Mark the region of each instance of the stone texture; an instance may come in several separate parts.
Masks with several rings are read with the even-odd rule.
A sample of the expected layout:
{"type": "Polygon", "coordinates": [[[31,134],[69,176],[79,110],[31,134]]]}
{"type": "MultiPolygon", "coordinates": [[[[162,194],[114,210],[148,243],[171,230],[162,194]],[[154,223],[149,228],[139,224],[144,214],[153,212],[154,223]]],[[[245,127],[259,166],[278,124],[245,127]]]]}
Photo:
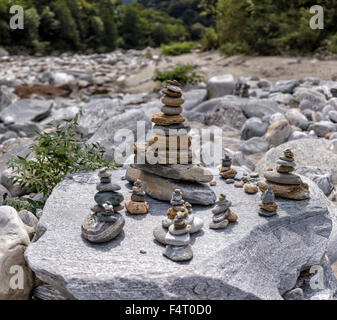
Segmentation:
{"type": "Polygon", "coordinates": [[[170,201],[172,193],[175,189],[181,189],[184,196],[184,200],[192,204],[199,204],[206,205],[213,204],[216,200],[216,196],[213,190],[214,187],[211,189],[208,185],[204,184],[195,183],[179,181],[171,179],[163,178],[159,176],[136,169],[128,168],[126,175],[126,179],[131,182],[133,182],[137,179],[142,180],[145,184],[145,190],[147,194],[151,197],[159,200],[170,201]]]}
{"type": "MultiPolygon", "coordinates": [[[[140,140],[143,136],[142,132],[138,132],[138,137],[137,134],[137,124],[141,122],[145,123],[145,133],[150,130],[151,126],[150,120],[146,118],[144,112],[141,110],[130,110],[128,111],[116,116],[113,116],[101,124],[101,125],[93,135],[88,141],[88,143],[99,143],[106,149],[105,157],[110,160],[114,159],[115,151],[119,147],[119,143],[124,143],[131,148],[133,143],[137,138],[137,136],[140,140]],[[126,134],[124,135],[124,141],[122,136],[119,137],[114,137],[119,130],[122,135],[126,134]],[[130,130],[125,132],[123,132],[124,130],[130,130]],[[121,131],[121,129],[125,129],[121,131]],[[120,140],[118,144],[119,138],[120,140]]],[[[114,160],[118,160],[117,156],[114,160]]],[[[144,127],[141,124],[140,128],[144,127]]]]}
{"type": "Polygon", "coordinates": [[[53,102],[49,100],[27,99],[20,99],[11,104],[0,113],[0,118],[3,122],[7,122],[7,119],[11,118],[13,123],[25,123],[31,121],[35,122],[40,121],[47,117],[50,113],[53,106],[53,102]]]}
{"type": "MultiPolygon", "coordinates": [[[[164,248],[153,240],[152,227],[160,225],[170,204],[148,198],[150,206],[150,212],[146,217],[125,215],[126,222],[123,235],[109,243],[98,246],[90,244],[82,240],[80,227],[95,193],[96,173],[70,175],[54,189],[45,206],[40,222],[46,225],[47,230],[38,241],[30,245],[25,255],[26,259],[38,278],[55,288],[70,299],[145,299],[150,300],[171,299],[282,299],[283,294],[294,288],[301,270],[320,263],[325,252],[332,226],[327,199],[316,185],[309,180],[311,199],[296,202],[278,199],[278,215],[267,219],[254,214],[251,208],[258,208],[259,197],[246,195],[242,191],[226,184],[217,178],[216,192],[228,194],[235,210],[240,216],[239,223],[231,224],[223,231],[216,231],[205,228],[203,232],[191,236],[194,258],[187,264],[178,264],[161,256],[164,248]],[[145,250],[147,254],[141,254],[139,250],[145,250]]],[[[213,217],[209,207],[193,206],[194,214],[204,219],[207,226],[213,217]]],[[[113,171],[113,179],[117,180],[124,176],[125,171],[113,171]]],[[[121,184],[123,193],[128,195],[131,186],[125,182],[121,184]]]]}
{"type": "Polygon", "coordinates": [[[305,176],[314,181],[324,193],[328,197],[332,191],[333,191],[334,187],[332,176],[330,172],[328,170],[315,167],[314,167],[306,166],[308,167],[303,167],[296,169],[295,173],[301,175],[305,176]]]}
{"type": "Polygon", "coordinates": [[[240,151],[247,155],[254,154],[258,153],[265,152],[269,149],[269,144],[264,138],[260,137],[253,137],[248,140],[244,142],[240,145],[239,150],[240,151]]]}
{"type": "Polygon", "coordinates": [[[328,149],[329,141],[325,139],[303,139],[299,140],[290,141],[276,148],[269,150],[257,164],[256,169],[261,175],[270,167],[274,168],[275,164],[279,157],[283,154],[283,150],[287,149],[291,149],[295,155],[297,168],[308,166],[319,167],[319,168],[328,170],[332,174],[333,183],[336,184],[337,182],[337,169],[336,165],[337,159],[337,153],[333,152],[328,149]]]}
{"type": "Polygon", "coordinates": [[[176,180],[190,181],[193,182],[207,183],[213,180],[213,175],[211,171],[204,167],[199,165],[190,164],[184,165],[179,164],[165,165],[157,164],[153,165],[139,164],[132,164],[131,167],[145,171],[159,176],[176,180]]]}
{"type": "Polygon", "coordinates": [[[21,220],[17,212],[14,208],[7,206],[1,206],[0,209],[0,300],[23,300],[28,299],[33,285],[33,276],[31,270],[28,268],[24,258],[24,253],[30,242],[29,237],[24,224],[21,220]],[[12,266],[18,266],[22,268],[24,278],[23,289],[14,289],[10,287],[11,279],[18,274],[18,269],[13,274],[12,266]]]}

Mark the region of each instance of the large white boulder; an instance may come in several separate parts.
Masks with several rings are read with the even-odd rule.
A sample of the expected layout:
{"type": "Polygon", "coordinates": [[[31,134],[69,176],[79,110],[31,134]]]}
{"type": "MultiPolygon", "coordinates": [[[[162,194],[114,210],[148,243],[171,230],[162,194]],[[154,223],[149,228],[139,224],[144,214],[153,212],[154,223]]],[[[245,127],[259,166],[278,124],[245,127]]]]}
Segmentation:
{"type": "Polygon", "coordinates": [[[27,247],[31,243],[24,224],[21,220],[17,212],[14,208],[7,206],[1,206],[0,209],[0,300],[24,299],[28,299],[33,285],[33,279],[31,270],[28,267],[24,258],[24,253],[27,247]]]}
{"type": "Polygon", "coordinates": [[[236,84],[234,77],[230,74],[226,74],[219,76],[215,76],[209,79],[207,83],[208,98],[210,99],[224,96],[233,94],[235,87],[235,82],[236,84]]]}

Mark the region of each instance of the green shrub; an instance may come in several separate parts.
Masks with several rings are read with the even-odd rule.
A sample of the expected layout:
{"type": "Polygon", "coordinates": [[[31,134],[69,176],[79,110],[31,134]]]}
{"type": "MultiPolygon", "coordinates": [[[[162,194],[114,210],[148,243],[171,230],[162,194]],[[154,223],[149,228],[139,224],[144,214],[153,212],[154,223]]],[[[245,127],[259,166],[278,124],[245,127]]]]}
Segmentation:
{"type": "Polygon", "coordinates": [[[191,52],[191,50],[195,48],[196,47],[196,43],[194,42],[185,42],[187,41],[179,43],[175,43],[168,45],[162,45],[161,48],[163,54],[169,56],[175,56],[191,52]]]}
{"type": "Polygon", "coordinates": [[[230,42],[223,44],[220,49],[221,53],[229,56],[239,54],[248,55],[252,53],[250,46],[245,42],[235,42],[233,43],[230,42]]]}
{"type": "Polygon", "coordinates": [[[107,161],[104,157],[105,149],[97,143],[93,144],[87,144],[81,141],[77,134],[78,121],[79,113],[73,121],[67,121],[62,125],[58,125],[54,131],[38,133],[35,144],[32,145],[31,149],[34,159],[28,160],[29,155],[22,157],[18,156],[9,160],[9,166],[13,171],[13,183],[18,182],[22,187],[27,186],[45,195],[49,195],[54,187],[63,180],[66,174],[75,172],[95,170],[102,167],[106,167],[115,168],[115,163],[107,161]]]}
{"type": "Polygon", "coordinates": [[[335,54],[337,54],[337,34],[336,34],[332,36],[330,40],[331,40],[330,49],[331,52],[335,54]]]}
{"type": "Polygon", "coordinates": [[[190,83],[197,83],[203,80],[203,76],[196,71],[197,67],[198,66],[192,65],[188,65],[178,64],[177,66],[164,70],[155,70],[155,75],[154,80],[159,82],[164,83],[168,80],[172,80],[174,79],[178,81],[183,85],[190,83]]]}
{"type": "Polygon", "coordinates": [[[26,200],[23,200],[11,198],[8,198],[3,201],[2,205],[10,206],[14,208],[18,211],[25,210],[27,210],[33,213],[34,214],[36,214],[37,209],[42,209],[44,205],[44,203],[39,201],[35,201],[31,199],[27,198],[26,200]]]}
{"type": "Polygon", "coordinates": [[[219,41],[218,36],[214,28],[212,27],[205,29],[202,34],[201,40],[201,44],[202,50],[206,51],[207,50],[217,49],[219,46],[219,41]]]}

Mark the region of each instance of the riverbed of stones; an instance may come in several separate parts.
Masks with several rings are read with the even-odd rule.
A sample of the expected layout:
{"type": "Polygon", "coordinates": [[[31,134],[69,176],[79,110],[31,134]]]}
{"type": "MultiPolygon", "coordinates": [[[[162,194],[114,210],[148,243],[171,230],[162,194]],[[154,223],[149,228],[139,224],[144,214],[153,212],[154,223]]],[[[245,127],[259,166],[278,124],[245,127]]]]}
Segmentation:
{"type": "MultiPolygon", "coordinates": [[[[31,134],[35,131],[47,130],[50,123],[59,123],[64,119],[71,120],[80,109],[83,114],[79,121],[80,134],[85,142],[100,142],[107,150],[106,156],[112,160],[118,145],[114,140],[115,133],[120,129],[130,129],[136,136],[137,130],[137,121],[145,121],[145,135],[151,136],[151,118],[154,113],[160,112],[162,105],[159,100],[160,92],[134,94],[116,93],[127,75],[148,63],[154,63],[164,58],[154,55],[150,58],[145,51],[132,51],[84,56],[67,54],[57,57],[0,57],[0,119],[0,202],[7,196],[42,200],[42,195],[12,183],[7,163],[9,158],[17,155],[24,156],[29,152],[29,148],[33,141],[31,134]],[[48,85],[55,90],[47,95],[36,90],[30,97],[22,99],[18,87],[48,85]]],[[[223,146],[230,153],[234,165],[249,173],[255,171],[261,174],[276,163],[283,150],[290,149],[294,152],[297,166],[296,173],[307,177],[317,185],[328,199],[335,201],[335,187],[337,180],[337,82],[308,77],[304,79],[295,79],[272,82],[264,78],[243,77],[236,79],[231,75],[225,74],[184,90],[185,101],[182,115],[189,120],[192,129],[190,135],[197,135],[200,128],[223,129],[223,146]]],[[[19,212],[20,220],[16,220],[15,224],[20,225],[20,241],[16,245],[26,247],[39,236],[38,221],[43,214],[42,209],[36,216],[26,211],[19,212]]],[[[331,217],[333,226],[328,247],[329,263],[334,264],[337,260],[335,223],[336,217],[331,217]]],[[[211,138],[204,144],[212,150],[215,141],[211,138]]],[[[40,295],[46,298],[50,292],[49,287],[40,295]]],[[[0,244],[0,252],[6,254],[6,247],[0,244]]],[[[0,231],[7,226],[0,219],[0,231]]],[[[215,159],[214,167],[220,163],[222,159],[215,159]]],[[[31,295],[27,291],[23,296],[27,298],[31,295]]],[[[33,276],[31,272],[30,282],[33,283],[33,276]]]]}

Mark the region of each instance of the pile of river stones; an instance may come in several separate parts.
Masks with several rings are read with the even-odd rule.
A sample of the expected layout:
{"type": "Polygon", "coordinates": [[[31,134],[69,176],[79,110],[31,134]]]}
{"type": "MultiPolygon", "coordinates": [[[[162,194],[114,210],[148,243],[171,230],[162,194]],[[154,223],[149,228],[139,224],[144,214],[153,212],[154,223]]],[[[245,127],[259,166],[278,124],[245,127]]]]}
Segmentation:
{"type": "Polygon", "coordinates": [[[303,200],[309,198],[309,188],[307,184],[303,182],[299,176],[290,172],[295,170],[296,165],[294,159],[294,154],[290,149],[286,149],[283,156],[279,157],[277,163],[276,172],[269,168],[269,170],[265,172],[264,176],[266,180],[264,181],[260,181],[259,184],[261,191],[264,191],[268,189],[268,187],[272,187],[273,191],[275,195],[280,197],[297,200],[303,200]]]}
{"type": "Polygon", "coordinates": [[[212,229],[221,229],[226,228],[230,221],[231,222],[236,222],[238,218],[236,214],[230,209],[232,202],[226,199],[226,195],[222,194],[219,196],[219,200],[216,203],[216,207],[212,210],[213,216],[212,221],[209,226],[212,229]]]}
{"type": "Polygon", "coordinates": [[[134,183],[132,190],[131,200],[126,201],[125,206],[128,211],[132,214],[144,214],[148,213],[149,209],[149,204],[145,200],[144,184],[141,180],[137,179],[134,183]]]}
{"type": "Polygon", "coordinates": [[[124,208],[121,204],[124,199],[123,195],[117,191],[122,188],[118,185],[111,182],[111,172],[109,172],[107,168],[104,168],[99,171],[98,176],[101,179],[96,188],[98,191],[94,198],[97,204],[91,208],[92,212],[84,220],[82,224],[82,235],[89,241],[95,243],[100,243],[107,242],[117,237],[123,229],[125,223],[125,219],[119,212],[124,208]]]}

